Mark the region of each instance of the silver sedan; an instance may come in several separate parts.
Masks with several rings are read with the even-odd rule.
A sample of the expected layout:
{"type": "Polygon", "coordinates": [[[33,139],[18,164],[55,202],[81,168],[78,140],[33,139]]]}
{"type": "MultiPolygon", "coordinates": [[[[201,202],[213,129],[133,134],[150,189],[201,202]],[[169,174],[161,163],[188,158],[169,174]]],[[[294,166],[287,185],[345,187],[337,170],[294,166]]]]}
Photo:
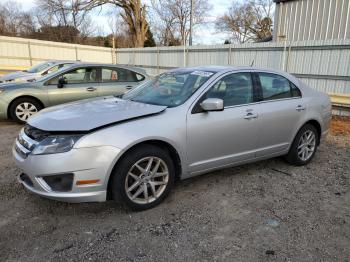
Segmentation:
{"type": "Polygon", "coordinates": [[[294,165],[305,165],[311,161],[322,139],[328,132],[331,116],[331,104],[328,96],[309,87],[287,73],[250,67],[223,67],[210,66],[178,69],[164,73],[134,89],[122,97],[105,97],[80,101],[45,109],[30,119],[16,140],[13,150],[15,161],[23,171],[18,180],[30,191],[39,195],[57,200],[73,202],[104,201],[109,198],[120,201],[133,209],[140,210],[150,208],[158,204],[168,195],[176,179],[184,179],[215,170],[284,155],[285,160],[294,165]]]}

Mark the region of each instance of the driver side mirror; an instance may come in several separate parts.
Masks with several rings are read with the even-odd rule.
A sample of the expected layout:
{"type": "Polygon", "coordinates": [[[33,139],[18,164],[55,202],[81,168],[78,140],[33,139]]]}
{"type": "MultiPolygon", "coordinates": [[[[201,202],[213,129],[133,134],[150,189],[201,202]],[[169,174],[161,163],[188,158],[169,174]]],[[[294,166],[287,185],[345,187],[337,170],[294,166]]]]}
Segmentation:
{"type": "Polygon", "coordinates": [[[63,88],[65,84],[66,85],[67,84],[67,80],[63,77],[62,77],[58,79],[58,82],[57,87],[59,88],[63,88]]]}
{"type": "Polygon", "coordinates": [[[205,111],[223,111],[224,109],[224,101],[222,99],[214,98],[207,98],[200,104],[201,108],[205,111]]]}

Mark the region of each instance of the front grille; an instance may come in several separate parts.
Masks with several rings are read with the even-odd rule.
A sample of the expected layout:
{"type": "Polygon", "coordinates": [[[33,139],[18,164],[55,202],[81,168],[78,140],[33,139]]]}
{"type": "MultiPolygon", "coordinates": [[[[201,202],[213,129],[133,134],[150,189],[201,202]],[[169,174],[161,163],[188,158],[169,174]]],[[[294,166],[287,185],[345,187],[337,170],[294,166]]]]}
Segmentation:
{"type": "Polygon", "coordinates": [[[30,180],[29,176],[23,173],[20,175],[21,182],[22,181],[27,185],[31,187],[33,187],[33,183],[31,179],[30,180]]]}
{"type": "Polygon", "coordinates": [[[38,143],[38,142],[34,140],[27,135],[26,134],[24,130],[22,130],[16,139],[14,148],[17,153],[23,158],[27,158],[28,156],[33,150],[38,143]]]}
{"type": "Polygon", "coordinates": [[[29,142],[26,140],[25,139],[23,136],[20,135],[22,134],[18,135],[17,139],[20,144],[28,150],[31,151],[33,150],[35,145],[34,144],[29,142]]]}
{"type": "Polygon", "coordinates": [[[26,150],[25,149],[25,148],[19,145],[19,144],[17,140],[14,147],[16,152],[23,158],[27,158],[28,154],[29,156],[30,151],[26,150]]]}

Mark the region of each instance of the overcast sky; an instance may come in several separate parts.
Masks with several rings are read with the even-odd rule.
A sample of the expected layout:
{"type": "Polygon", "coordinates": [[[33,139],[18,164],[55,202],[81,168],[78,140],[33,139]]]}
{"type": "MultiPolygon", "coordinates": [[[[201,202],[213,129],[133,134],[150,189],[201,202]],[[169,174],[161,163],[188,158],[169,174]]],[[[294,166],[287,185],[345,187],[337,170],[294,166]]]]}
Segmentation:
{"type": "MultiPolygon", "coordinates": [[[[220,33],[216,33],[213,23],[208,23],[210,24],[203,25],[195,28],[194,44],[222,44],[228,35],[220,33]]],[[[210,12],[207,20],[210,22],[213,22],[217,16],[222,15],[229,7],[232,0],[211,0],[207,1],[213,6],[210,12]]],[[[96,23],[103,31],[103,33],[107,34],[111,33],[108,24],[108,17],[104,14],[107,11],[105,7],[102,13],[96,13],[92,14],[92,18],[96,23]]],[[[14,0],[21,4],[24,10],[28,10],[34,7],[35,0],[14,0]]],[[[0,3],[8,1],[6,0],[0,0],[0,3]]],[[[148,0],[145,1],[148,2],[148,0]]]]}

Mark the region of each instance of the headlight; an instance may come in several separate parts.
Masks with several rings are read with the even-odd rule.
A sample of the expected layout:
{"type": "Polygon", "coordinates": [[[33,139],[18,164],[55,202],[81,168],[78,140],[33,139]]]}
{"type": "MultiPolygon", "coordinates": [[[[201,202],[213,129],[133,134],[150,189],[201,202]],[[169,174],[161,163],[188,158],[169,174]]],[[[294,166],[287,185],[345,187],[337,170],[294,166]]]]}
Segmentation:
{"type": "Polygon", "coordinates": [[[82,135],[61,135],[57,136],[50,136],[41,141],[35,148],[31,154],[38,155],[51,154],[68,152],[72,149],[74,145],[82,135]]]}

